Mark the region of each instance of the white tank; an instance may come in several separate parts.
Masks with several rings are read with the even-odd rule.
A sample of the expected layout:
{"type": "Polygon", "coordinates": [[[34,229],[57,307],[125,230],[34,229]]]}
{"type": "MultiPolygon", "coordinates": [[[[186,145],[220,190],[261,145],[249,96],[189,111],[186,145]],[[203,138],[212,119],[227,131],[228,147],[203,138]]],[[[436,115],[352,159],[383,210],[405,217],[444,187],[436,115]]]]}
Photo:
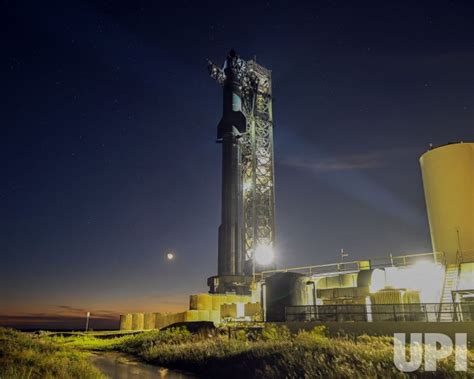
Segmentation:
{"type": "Polygon", "coordinates": [[[420,158],[426,204],[430,229],[433,251],[445,253],[447,265],[461,261],[465,262],[474,261],[474,143],[456,143],[435,148],[423,154],[420,158]]]}

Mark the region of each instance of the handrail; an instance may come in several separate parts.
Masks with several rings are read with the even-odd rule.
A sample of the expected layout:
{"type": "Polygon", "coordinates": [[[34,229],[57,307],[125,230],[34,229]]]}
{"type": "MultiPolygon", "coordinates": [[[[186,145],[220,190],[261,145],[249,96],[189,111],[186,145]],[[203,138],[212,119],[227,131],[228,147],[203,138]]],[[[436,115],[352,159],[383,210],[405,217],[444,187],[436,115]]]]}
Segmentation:
{"type": "Polygon", "coordinates": [[[414,321],[437,322],[453,321],[458,322],[474,320],[474,308],[462,308],[461,304],[453,303],[449,304],[429,303],[412,303],[408,304],[371,304],[369,308],[366,304],[348,304],[314,305],[285,306],[285,321],[364,321],[368,322],[375,321],[414,321]],[[439,315],[446,314],[452,316],[448,319],[444,320],[439,315]]]}
{"type": "Polygon", "coordinates": [[[261,274],[273,273],[280,272],[296,271],[305,270],[309,270],[317,268],[322,268],[336,266],[339,268],[342,266],[353,264],[357,265],[358,268],[360,264],[360,261],[350,261],[348,262],[332,263],[328,264],[314,265],[295,267],[291,267],[282,269],[278,269],[262,271],[261,274]]]}
{"type": "MultiPolygon", "coordinates": [[[[360,271],[360,263],[368,260],[357,260],[358,261],[353,261],[315,265],[293,267],[263,271],[257,274],[263,278],[265,275],[291,271],[308,271],[309,274],[316,274],[318,270],[332,267],[335,269],[319,273],[323,274],[340,273],[347,273],[360,271]],[[348,267],[352,264],[354,267],[348,267]],[[346,267],[350,268],[346,269],[346,267]]],[[[437,257],[443,257],[443,253],[435,252],[428,253],[421,253],[395,256],[391,255],[383,257],[377,257],[369,259],[370,268],[376,268],[396,266],[404,266],[408,265],[409,261],[417,258],[426,257],[432,257],[434,261],[441,261],[437,257]],[[382,260],[385,262],[379,263],[373,263],[382,260]]]]}

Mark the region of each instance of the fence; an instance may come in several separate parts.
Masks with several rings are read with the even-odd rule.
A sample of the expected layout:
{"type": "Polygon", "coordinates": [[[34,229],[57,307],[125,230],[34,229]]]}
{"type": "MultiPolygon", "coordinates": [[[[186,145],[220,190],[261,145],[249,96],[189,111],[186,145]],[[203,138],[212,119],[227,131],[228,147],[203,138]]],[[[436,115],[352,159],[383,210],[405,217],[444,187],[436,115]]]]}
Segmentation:
{"type": "Polygon", "coordinates": [[[472,303],[452,303],[448,304],[426,303],[404,304],[358,305],[359,304],[329,305],[289,306],[285,307],[285,321],[319,321],[323,322],[334,321],[338,322],[347,321],[397,321],[448,322],[474,321],[474,302],[472,303]]]}

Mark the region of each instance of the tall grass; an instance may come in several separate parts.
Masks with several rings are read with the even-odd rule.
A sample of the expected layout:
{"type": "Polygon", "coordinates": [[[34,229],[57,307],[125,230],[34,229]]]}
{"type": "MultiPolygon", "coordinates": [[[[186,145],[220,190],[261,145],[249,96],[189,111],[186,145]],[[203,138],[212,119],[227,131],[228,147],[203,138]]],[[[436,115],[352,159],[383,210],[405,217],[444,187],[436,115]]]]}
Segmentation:
{"type": "MultiPolygon", "coordinates": [[[[433,373],[420,370],[414,373],[406,374],[398,371],[393,363],[393,339],[389,337],[376,337],[362,336],[354,338],[346,337],[327,337],[323,327],[293,334],[285,327],[268,324],[261,330],[240,328],[210,331],[199,334],[193,334],[184,329],[170,329],[162,331],[152,331],[134,335],[105,339],[88,336],[60,337],[41,337],[41,349],[51,349],[56,354],[58,346],[65,351],[68,358],[81,352],[71,353],[70,349],[85,350],[116,350],[137,356],[150,363],[162,366],[193,372],[204,378],[290,378],[391,378],[416,377],[437,377],[442,378],[461,377],[474,378],[474,356],[472,352],[468,352],[468,372],[462,373],[454,371],[454,357],[438,362],[438,370],[433,373]]],[[[82,377],[86,378],[95,376],[67,376],[50,376],[52,377],[82,377]]],[[[32,343],[29,339],[24,344],[32,343]]],[[[18,367],[28,367],[23,364],[18,367]]]]}
{"type": "Polygon", "coordinates": [[[473,354],[469,353],[469,364],[470,370],[466,373],[454,372],[454,359],[449,359],[439,362],[438,369],[435,373],[419,371],[411,374],[405,374],[397,370],[393,363],[393,339],[388,337],[331,338],[327,337],[321,327],[309,332],[302,331],[293,336],[286,328],[268,325],[259,333],[238,331],[230,339],[227,334],[193,335],[179,330],[149,333],[133,337],[119,346],[120,350],[137,355],[154,364],[191,371],[208,378],[345,378],[438,377],[442,378],[459,377],[474,377],[474,361],[473,354]]]}
{"type": "Polygon", "coordinates": [[[87,353],[71,349],[57,344],[47,339],[36,337],[8,329],[0,328],[0,378],[5,379],[18,379],[22,378],[41,379],[57,379],[82,378],[86,379],[93,378],[104,378],[104,376],[87,361],[87,353]]]}
{"type": "Polygon", "coordinates": [[[85,351],[89,350],[94,351],[109,351],[118,350],[121,345],[126,341],[133,337],[129,336],[121,336],[110,338],[95,337],[94,335],[86,334],[81,335],[67,336],[58,335],[50,336],[44,336],[43,338],[55,344],[69,348],[73,348],[79,350],[85,351]]]}

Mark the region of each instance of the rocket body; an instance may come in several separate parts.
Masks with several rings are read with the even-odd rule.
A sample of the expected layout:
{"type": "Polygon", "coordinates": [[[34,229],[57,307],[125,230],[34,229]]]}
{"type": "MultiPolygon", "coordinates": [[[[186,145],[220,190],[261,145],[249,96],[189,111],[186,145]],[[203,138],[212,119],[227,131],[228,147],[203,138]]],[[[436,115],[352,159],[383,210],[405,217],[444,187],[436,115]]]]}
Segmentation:
{"type": "Polygon", "coordinates": [[[243,244],[243,217],[241,151],[240,137],[246,130],[246,120],[242,110],[239,84],[232,66],[234,57],[229,54],[224,68],[225,78],[223,93],[223,116],[218,126],[218,142],[222,143],[222,196],[221,223],[219,227],[218,252],[218,276],[233,275],[242,275],[244,263],[243,244]]]}

